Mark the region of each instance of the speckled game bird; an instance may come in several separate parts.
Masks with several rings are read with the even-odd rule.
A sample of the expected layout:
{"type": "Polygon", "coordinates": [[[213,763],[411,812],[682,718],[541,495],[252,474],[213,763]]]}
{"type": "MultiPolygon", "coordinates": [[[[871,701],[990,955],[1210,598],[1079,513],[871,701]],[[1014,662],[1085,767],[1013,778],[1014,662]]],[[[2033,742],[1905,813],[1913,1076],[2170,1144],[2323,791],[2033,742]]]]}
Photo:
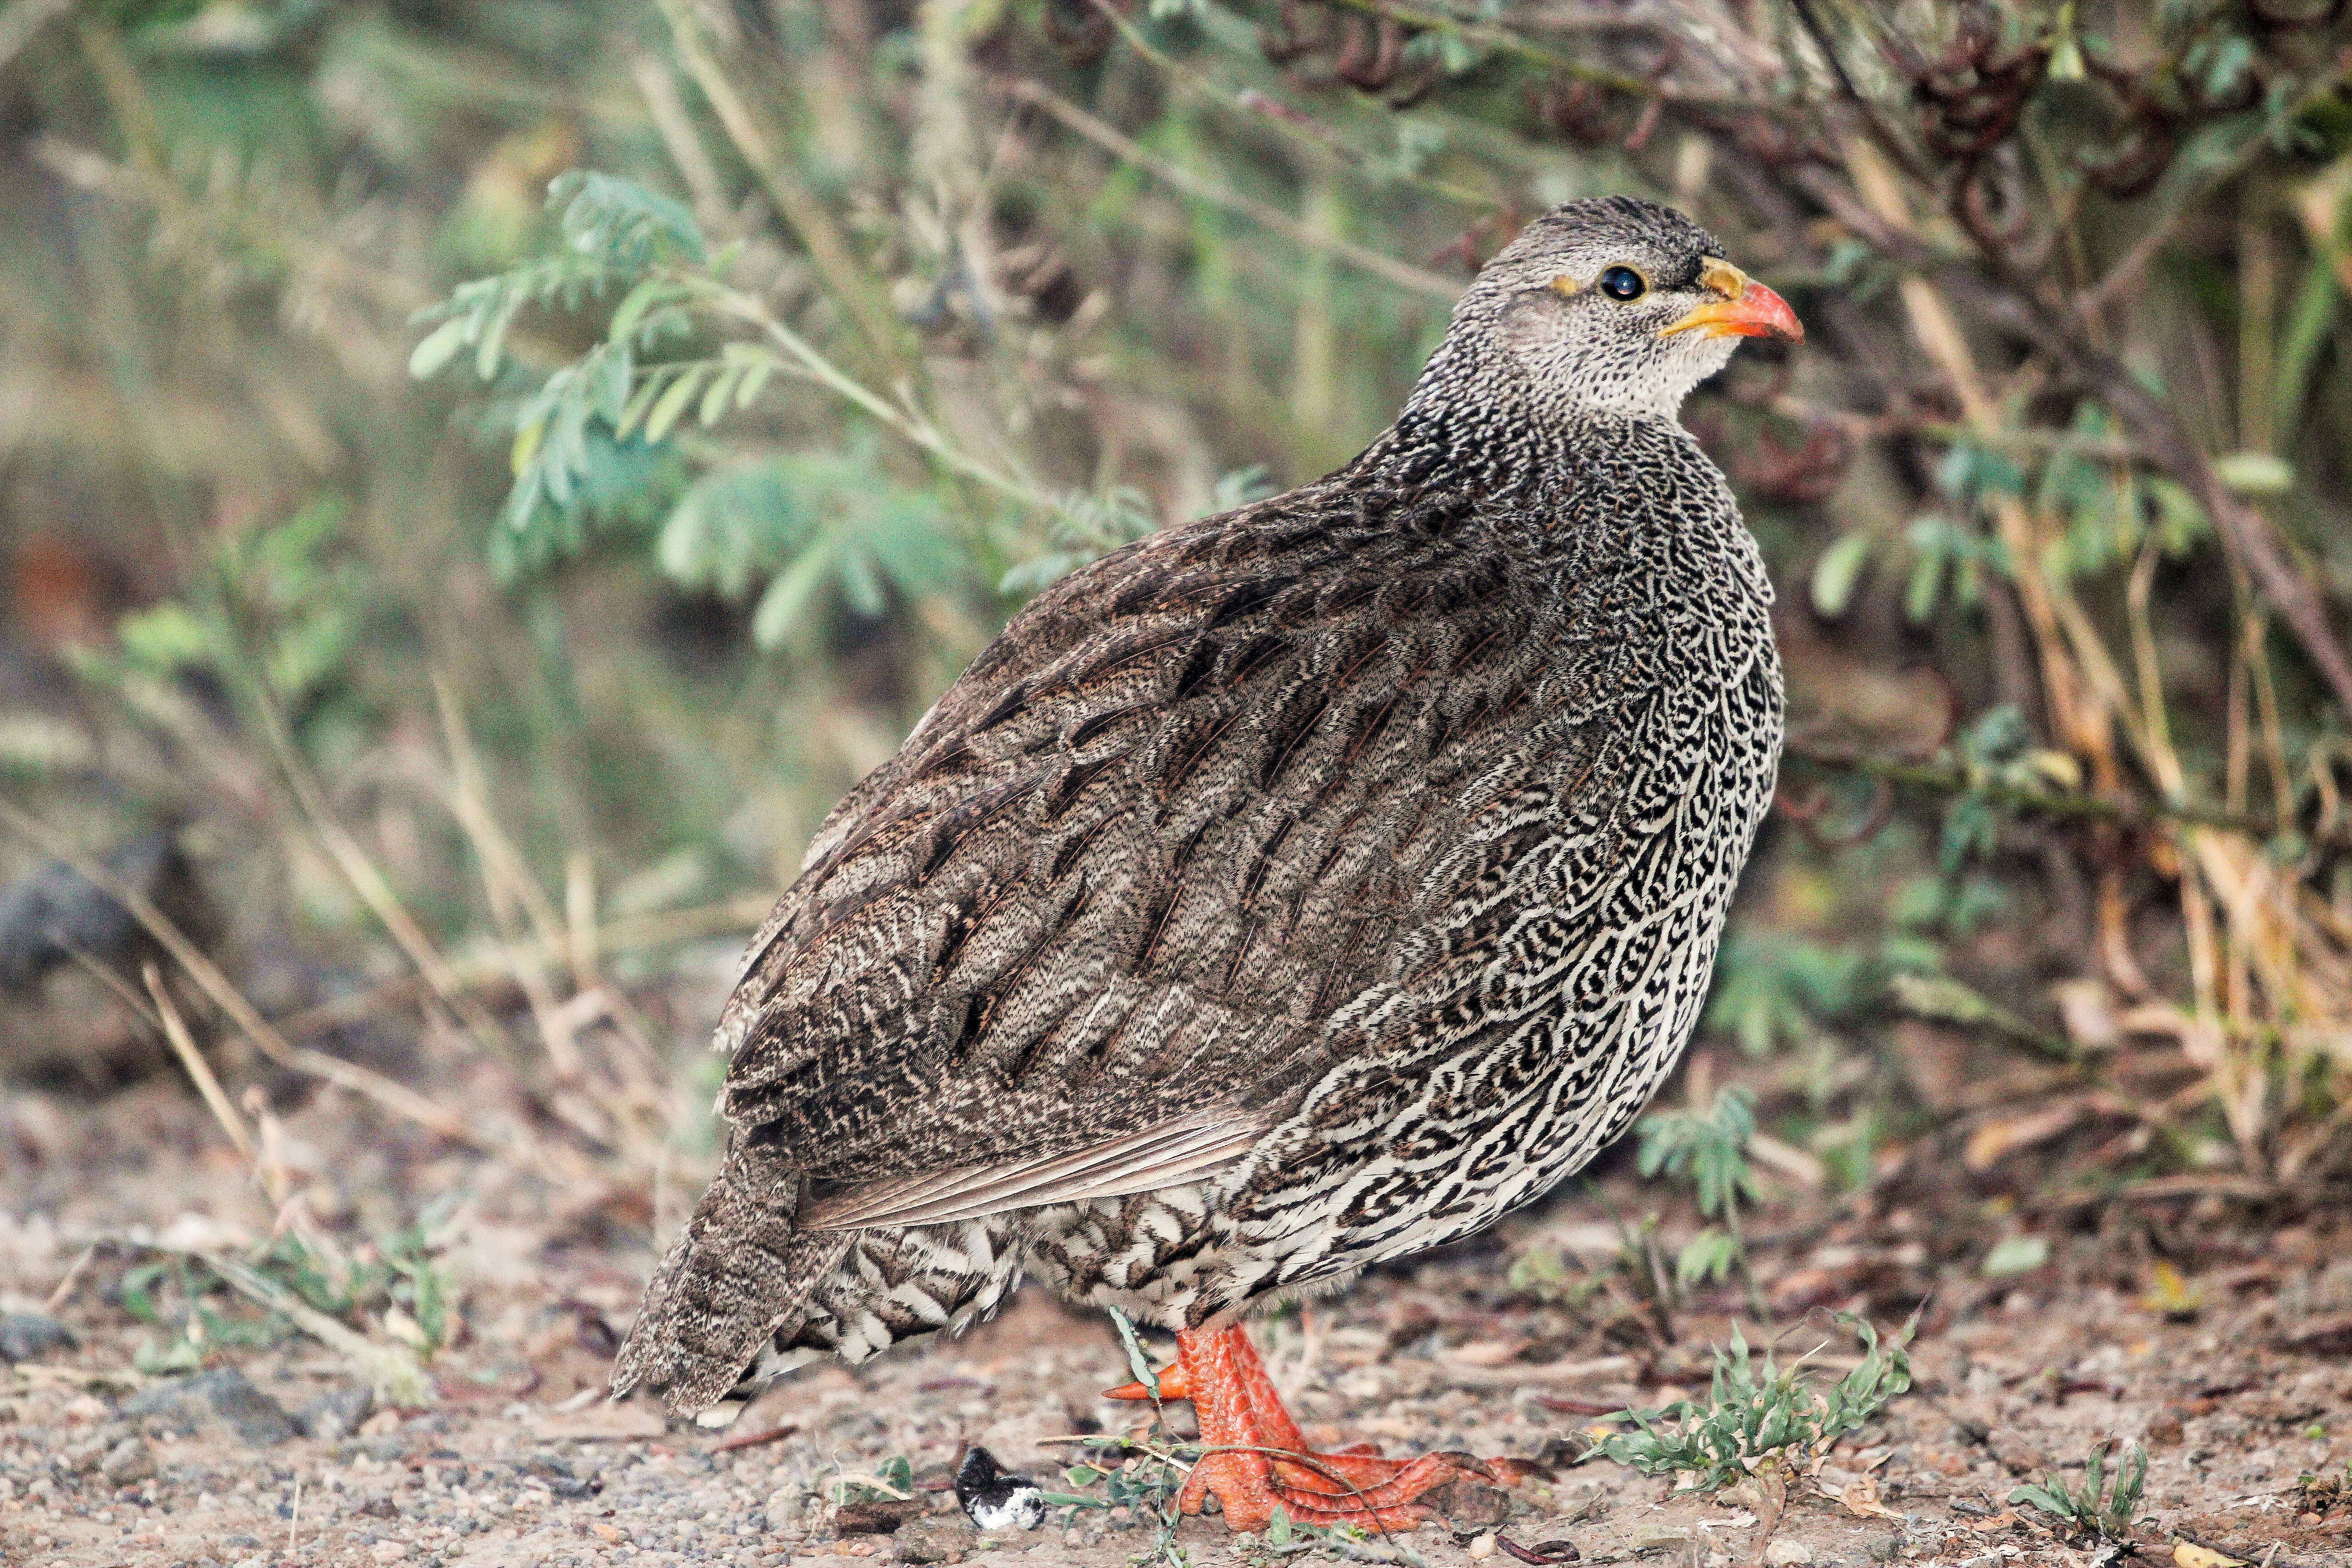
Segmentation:
{"type": "Polygon", "coordinates": [[[646,1385],[685,1412],[825,1351],[854,1360],[990,1311],[1024,1276],[1178,1334],[1162,1394],[1192,1400],[1209,1447],[1181,1496],[1191,1512],[1213,1492],[1234,1529],[1259,1529],[1278,1504],[1296,1521],[1403,1526],[1462,1460],[1307,1454],[1240,1326],[1253,1310],[1469,1233],[1551,1189],[1623,1131],[1674,1065],[1698,1016],[1731,893],[1770,798],[1784,718],[1766,572],[1723,478],[1676,420],[1681,401],[1748,336],[1801,337],[1791,310],[1679,213],[1642,200],[1570,202],[1533,222],[1469,287],[1397,422],[1342,470],[1286,494],[1151,536],[1067,576],[1026,607],[819,831],[801,876],[755,937],[716,1037],[732,1060],[719,1108],[732,1133],[722,1168],[655,1276],[614,1372],[615,1394],[646,1385]]]}

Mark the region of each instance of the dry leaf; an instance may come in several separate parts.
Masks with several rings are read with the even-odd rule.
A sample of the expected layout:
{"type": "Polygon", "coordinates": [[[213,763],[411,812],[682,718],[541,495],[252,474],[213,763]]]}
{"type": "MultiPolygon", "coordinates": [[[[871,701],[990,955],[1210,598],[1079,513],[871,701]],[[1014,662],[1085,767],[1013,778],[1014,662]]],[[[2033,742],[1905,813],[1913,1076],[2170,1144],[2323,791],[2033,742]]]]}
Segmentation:
{"type": "Polygon", "coordinates": [[[382,1316],[382,1325],[387,1337],[421,1351],[430,1349],[430,1340],[421,1325],[407,1312],[396,1304],[386,1308],[382,1316]]]}
{"type": "Polygon", "coordinates": [[[1964,1163],[1969,1172],[1982,1173],[2012,1152],[2039,1143],[2067,1131],[2084,1117],[2088,1108],[2078,1099],[2030,1115],[1988,1121],[1970,1134],[1963,1153],[1964,1163]]]}
{"type": "Polygon", "coordinates": [[[2154,1266],[2151,1287],[2142,1295],[2140,1303],[2144,1309],[2175,1320],[2194,1317],[2203,1306],[2202,1292],[2189,1284],[2170,1262],[2159,1259],[2154,1266]]]}
{"type": "Polygon", "coordinates": [[[1857,1517],[1899,1520],[1902,1516],[1880,1501],[1878,1482],[1874,1476],[1864,1475],[1844,1486],[1836,1495],[1837,1500],[1857,1517]]]}
{"type": "Polygon", "coordinates": [[[2233,1558],[2210,1548],[2185,1542],[2177,1544],[2172,1554],[2172,1560],[2178,1568],[2246,1568],[2244,1560],[2233,1558]]]}

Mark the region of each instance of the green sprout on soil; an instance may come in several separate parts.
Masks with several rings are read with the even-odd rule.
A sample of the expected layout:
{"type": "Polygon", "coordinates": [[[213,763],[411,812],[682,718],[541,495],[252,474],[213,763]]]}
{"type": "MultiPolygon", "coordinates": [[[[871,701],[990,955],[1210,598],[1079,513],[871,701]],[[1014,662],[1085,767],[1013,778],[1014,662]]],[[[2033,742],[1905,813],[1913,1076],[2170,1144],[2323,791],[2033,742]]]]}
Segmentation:
{"type": "Polygon", "coordinates": [[[273,1238],[241,1258],[172,1249],[126,1270],[119,1288],[119,1301],[129,1317],[162,1328],[179,1328],[177,1338],[142,1342],[134,1354],[135,1369],[153,1376],[195,1371],[220,1349],[273,1347],[299,1331],[320,1339],[360,1363],[370,1382],[407,1403],[429,1403],[416,1362],[446,1347],[458,1329],[455,1296],[431,1238],[454,1205],[455,1196],[428,1207],[418,1222],[350,1255],[296,1228],[273,1238]],[[352,1323],[381,1327],[384,1342],[372,1341],[352,1323]]]}
{"type": "Polygon", "coordinates": [[[1690,1174],[1701,1215],[1722,1225],[1703,1230],[1684,1246],[1676,1258],[1676,1279],[1685,1289],[1709,1280],[1748,1274],[1738,1205],[1758,1195],[1747,1150],[1755,1131],[1753,1095],[1746,1089],[1730,1085],[1717,1093],[1711,1111],[1702,1114],[1695,1110],[1648,1116],[1637,1124],[1639,1173],[1645,1178],[1690,1174]]]}
{"type": "Polygon", "coordinates": [[[875,1468],[871,1473],[845,1473],[833,1478],[829,1484],[836,1506],[883,1501],[906,1502],[914,1497],[913,1463],[904,1455],[894,1455],[875,1468]]]}
{"type": "Polygon", "coordinates": [[[1717,1348],[1709,1395],[1705,1405],[1685,1399],[1662,1410],[1623,1412],[1616,1418],[1632,1421],[1639,1430],[1608,1437],[1594,1451],[1648,1474],[1690,1475],[1696,1489],[1712,1493],[1771,1463],[1786,1473],[1813,1471],[1841,1436],[1858,1429],[1913,1385],[1903,1338],[1884,1346],[1871,1323],[1853,1314],[1838,1313],[1835,1320],[1859,1338],[1864,1352],[1856,1367],[1826,1389],[1802,1374],[1802,1359],[1783,1371],[1768,1349],[1759,1367],[1736,1328],[1728,1348],[1717,1348]]]}
{"type": "Polygon", "coordinates": [[[2296,1488],[2301,1510],[2328,1512],[2352,1500],[2352,1463],[2347,1463],[2339,1474],[2304,1473],[2297,1477],[2296,1488]]]}
{"type": "Polygon", "coordinates": [[[2006,1500],[2011,1504],[2028,1504],[2102,1542],[2119,1544],[2131,1540],[2134,1518],[2141,1500],[2148,1461],[2145,1450],[2136,1444],[2120,1458],[2114,1471],[2112,1491],[2107,1489],[2105,1446],[2094,1448],[2087,1458],[2083,1483],[2072,1490],[2063,1479],[2045,1474],[2040,1485],[2020,1486],[2006,1500]]]}

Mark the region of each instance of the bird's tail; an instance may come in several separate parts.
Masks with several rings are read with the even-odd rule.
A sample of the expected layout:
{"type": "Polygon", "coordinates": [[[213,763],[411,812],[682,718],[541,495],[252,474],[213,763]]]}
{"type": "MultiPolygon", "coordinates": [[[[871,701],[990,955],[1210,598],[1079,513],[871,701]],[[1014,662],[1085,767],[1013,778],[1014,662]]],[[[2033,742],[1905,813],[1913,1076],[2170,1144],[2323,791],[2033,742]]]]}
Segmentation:
{"type": "Polygon", "coordinates": [[[616,1360],[611,1391],[617,1399],[644,1385],[681,1415],[697,1413],[729,1394],[757,1358],[762,1346],[835,1265],[849,1244],[848,1233],[800,1231],[794,1223],[803,1177],[778,1158],[778,1151],[740,1139],[650,1282],[643,1304],[616,1360]]]}

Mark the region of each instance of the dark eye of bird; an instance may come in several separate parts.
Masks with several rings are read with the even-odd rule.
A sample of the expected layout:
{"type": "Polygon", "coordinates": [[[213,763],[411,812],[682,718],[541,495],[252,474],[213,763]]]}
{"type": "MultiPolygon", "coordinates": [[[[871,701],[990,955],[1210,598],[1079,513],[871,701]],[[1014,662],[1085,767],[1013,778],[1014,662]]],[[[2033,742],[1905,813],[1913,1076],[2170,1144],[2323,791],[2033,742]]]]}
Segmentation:
{"type": "Polygon", "coordinates": [[[1629,267],[1616,266],[1603,271],[1598,280],[1599,289],[1613,299],[1625,302],[1638,298],[1646,290],[1646,284],[1640,275],[1629,267]]]}

